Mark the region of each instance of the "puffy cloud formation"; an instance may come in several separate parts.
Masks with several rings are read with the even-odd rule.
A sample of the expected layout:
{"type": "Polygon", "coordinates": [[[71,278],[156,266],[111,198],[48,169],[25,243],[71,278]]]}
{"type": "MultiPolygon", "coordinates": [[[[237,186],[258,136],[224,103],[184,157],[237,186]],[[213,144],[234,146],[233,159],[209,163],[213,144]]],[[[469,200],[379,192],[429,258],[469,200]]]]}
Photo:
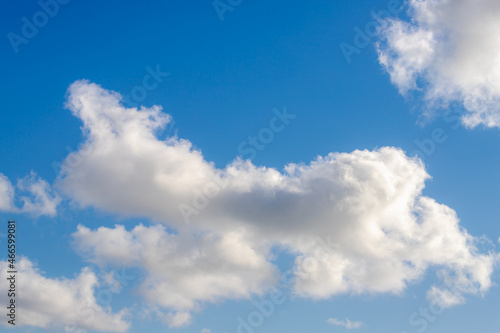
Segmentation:
{"type": "Polygon", "coordinates": [[[160,140],[157,135],[171,119],[157,107],[136,109],[123,107],[118,94],[86,81],[77,81],[69,88],[68,107],[82,122],[86,140],[80,151],[70,154],[63,163],[59,188],[81,206],[91,206],[126,216],[142,216],[159,222],[176,231],[170,233],[162,226],[138,226],[128,231],[122,226],[92,230],[80,226],[74,236],[76,249],[98,265],[119,265],[141,267],[146,271],[146,278],[139,291],[150,304],[168,309],[165,320],[175,327],[189,322],[190,313],[199,309],[203,302],[239,298],[263,292],[276,281],[276,270],[272,263],[271,249],[277,245],[296,255],[293,291],[300,296],[320,299],[343,293],[384,292],[401,293],[408,284],[421,278],[428,268],[437,268],[441,283],[432,287],[427,296],[433,301],[444,303],[449,299],[462,300],[465,295],[485,292],[490,287],[493,268],[498,256],[494,253],[479,253],[475,245],[476,239],[460,227],[458,218],[453,210],[421,194],[428,176],[420,159],[407,157],[400,149],[387,147],[372,151],[355,151],[351,153],[333,153],[316,159],[309,164],[288,164],[282,172],[275,169],[255,166],[251,162],[237,159],[222,169],[215,168],[186,140],[175,138],[160,140]],[[450,292],[449,284],[456,287],[450,292]]]}
{"type": "Polygon", "coordinates": [[[360,322],[352,321],[347,318],[344,320],[340,320],[336,318],[329,318],[327,321],[327,323],[337,326],[341,326],[346,328],[347,329],[354,329],[358,328],[362,326],[362,322],[360,322]]]}
{"type": "MultiPolygon", "coordinates": [[[[113,314],[99,306],[94,296],[94,290],[97,285],[97,278],[88,268],[84,268],[80,273],[72,279],[53,279],[44,277],[31,261],[26,258],[22,258],[16,262],[17,275],[16,288],[22,292],[16,293],[16,312],[19,314],[16,319],[16,326],[33,326],[53,330],[79,331],[84,330],[95,330],[103,332],[125,332],[130,325],[123,318],[125,314],[125,310],[117,314],[113,314]]],[[[10,276],[7,261],[0,261],[0,270],[2,277],[0,281],[0,288],[5,291],[9,290],[10,281],[5,278],[10,276]]],[[[0,299],[1,304],[9,304],[10,300],[7,296],[7,292],[1,292],[0,299]]],[[[2,324],[7,325],[6,320],[2,320],[2,324]]]]}
{"type": "Polygon", "coordinates": [[[379,30],[380,40],[378,47],[379,61],[389,73],[392,81],[399,89],[402,94],[412,91],[421,92],[430,108],[446,107],[449,103],[459,103],[466,109],[462,119],[464,125],[471,128],[481,124],[490,127],[500,127],[500,38],[500,2],[493,0],[409,0],[409,20],[393,19],[386,19],[379,30]]]}
{"type": "Polygon", "coordinates": [[[210,233],[194,238],[167,233],[164,226],[157,225],[148,228],[140,225],[127,232],[123,226],[117,226],[113,229],[102,227],[94,231],[80,225],[74,236],[76,249],[90,261],[100,265],[110,264],[119,267],[141,267],[147,271],[146,277],[139,289],[140,294],[150,303],[173,311],[162,318],[171,326],[183,326],[191,321],[190,311],[199,310],[201,301],[216,301],[222,299],[248,298],[252,294],[261,294],[277,282],[279,274],[275,267],[266,260],[267,249],[253,249],[240,232],[230,232],[220,236],[210,233]]]}
{"type": "Polygon", "coordinates": [[[57,207],[61,200],[59,196],[53,192],[50,185],[44,180],[40,178],[33,172],[29,175],[17,181],[17,189],[21,191],[21,193],[26,192],[30,194],[29,196],[23,195],[19,195],[18,199],[23,202],[21,209],[15,206],[15,188],[6,176],[0,173],[0,211],[19,213],[29,213],[35,216],[46,215],[51,216],[55,216],[57,212],[57,207]]]}

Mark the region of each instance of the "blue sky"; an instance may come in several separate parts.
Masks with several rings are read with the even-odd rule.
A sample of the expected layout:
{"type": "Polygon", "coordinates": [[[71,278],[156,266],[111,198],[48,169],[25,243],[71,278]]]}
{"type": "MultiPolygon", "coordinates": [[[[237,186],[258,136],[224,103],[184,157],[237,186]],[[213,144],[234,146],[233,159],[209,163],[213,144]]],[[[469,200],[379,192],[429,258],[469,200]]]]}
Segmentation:
{"type": "MultiPolygon", "coordinates": [[[[443,311],[435,320],[409,319],[416,312],[431,305],[428,290],[442,282],[438,270],[459,265],[451,259],[429,258],[416,278],[404,277],[404,288],[389,287],[378,293],[372,281],[355,283],[345,290],[310,297],[315,286],[284,287],[269,276],[241,277],[239,268],[231,272],[246,284],[245,290],[231,290],[207,297],[190,294],[197,306],[178,308],[147,296],[142,288],[151,276],[158,279],[168,273],[154,274],[156,265],[129,264],[116,259],[116,249],[105,247],[107,237],[122,235],[114,225],[123,225],[132,241],[141,242],[132,230],[141,223],[152,232],[179,234],[179,248],[189,247],[202,229],[224,240],[237,230],[262,262],[256,272],[278,270],[282,273],[297,265],[296,258],[309,255],[298,235],[323,228],[327,214],[286,225],[272,218],[284,212],[256,214],[260,210],[269,211],[259,191],[238,197],[239,189],[216,198],[197,217],[213,222],[198,225],[175,221],[174,213],[163,213],[147,201],[171,202],[185,194],[191,181],[182,182],[162,183],[167,196],[151,198],[157,189],[127,184],[127,178],[109,180],[108,168],[120,174],[132,164],[141,173],[139,153],[132,158],[133,144],[124,149],[125,133],[116,155],[103,153],[104,141],[90,152],[92,163],[78,162],[74,170],[60,175],[59,163],[71,163],[69,154],[91,144],[92,110],[110,109],[111,102],[101,97],[110,90],[132,98],[129,107],[159,105],[172,119],[152,132],[157,142],[139,135],[137,141],[146,140],[142,149],[168,138],[185,139],[204,155],[202,161],[186,156],[186,168],[202,169],[224,170],[238,156],[249,159],[238,147],[270,126],[278,111],[295,115],[251,160],[254,165],[275,169],[287,176],[283,166],[292,163],[307,165],[318,157],[334,152],[347,153],[346,160],[335,160],[340,169],[351,163],[363,166],[367,159],[398,159],[417,171],[425,169],[432,178],[427,180],[421,195],[417,190],[410,199],[428,197],[454,210],[460,221],[457,238],[466,230],[476,240],[477,254],[468,242],[462,250],[472,251],[468,262],[473,268],[481,253],[495,258],[500,234],[500,176],[500,123],[495,103],[500,97],[498,44],[480,42],[494,36],[499,26],[475,29],[484,11],[498,15],[499,7],[484,0],[478,8],[464,0],[446,15],[437,9],[447,9],[445,2],[426,0],[430,5],[422,10],[412,0],[388,21],[377,24],[380,32],[347,61],[340,44],[356,45],[356,29],[375,21],[371,13],[392,8],[391,1],[248,2],[244,1],[221,1],[232,8],[219,16],[213,2],[125,1],[71,1],[61,5],[33,37],[13,46],[8,33],[23,35],[23,16],[31,22],[43,8],[35,0],[3,4],[1,26],[2,110],[0,125],[0,171],[16,190],[11,203],[0,207],[2,221],[17,220],[18,256],[26,256],[39,270],[31,273],[62,284],[74,279],[86,266],[101,284],[92,289],[97,303],[110,318],[127,309],[122,319],[129,332],[238,332],[238,316],[245,319],[258,309],[251,303],[269,301],[268,283],[286,294],[286,299],[254,332],[342,332],[350,329],[326,322],[330,319],[363,323],[354,332],[445,332],[469,331],[494,332],[499,325],[496,263],[487,277],[491,286],[476,292],[464,293],[464,301],[443,311]],[[134,279],[117,291],[105,283],[105,274],[122,272],[124,266],[134,279]],[[31,192],[17,186],[18,178],[42,187],[55,207],[52,211],[31,192]],[[418,153],[425,167],[397,152],[379,153],[380,147],[398,147],[410,157],[418,153]],[[292,230],[285,240],[273,235],[263,244],[253,240],[281,229],[292,230]],[[177,313],[190,313],[190,319],[177,325],[165,317],[177,313]],[[461,22],[464,31],[471,31],[472,38],[456,26],[469,6],[478,9],[461,22]],[[91,106],[80,108],[70,101],[89,97],[91,106]],[[440,25],[425,19],[434,10],[442,16],[440,25]],[[113,289],[111,301],[100,304],[100,295],[113,289]],[[450,74],[442,59],[450,61],[458,73],[450,74]],[[370,157],[353,155],[354,150],[368,150],[370,157]],[[93,236],[77,231],[78,224],[86,227],[93,236]],[[100,226],[113,231],[106,235],[97,233],[100,226]],[[459,120],[479,115],[480,122],[459,120]],[[34,205],[23,207],[22,196],[34,205]],[[478,53],[457,51],[470,47],[478,53]],[[102,240],[102,245],[92,243],[93,238],[102,240]],[[491,73],[493,80],[479,79],[491,73]],[[224,207],[228,201],[236,211],[224,207]],[[37,177],[26,178],[33,170],[37,177]],[[225,208],[232,213],[221,215],[225,208]]],[[[67,313],[67,318],[28,321],[27,327],[16,325],[18,331],[65,331],[73,317],[67,313]]],[[[276,176],[271,173],[256,175],[242,171],[234,180],[251,178],[251,189],[276,176]]],[[[26,292],[18,310],[18,319],[22,325],[24,301],[27,313],[37,314],[36,300],[26,292]]],[[[356,198],[369,198],[362,193],[378,190],[377,172],[356,198]]],[[[169,158],[153,154],[144,158],[169,168],[169,158]]],[[[359,262],[348,256],[361,270],[372,254],[364,253],[359,262]]],[[[82,320],[79,325],[91,332],[107,331],[98,329],[82,320]]],[[[0,259],[6,260],[5,239],[1,239],[0,259]]],[[[322,190],[313,181],[307,188],[314,194],[322,190]]],[[[117,115],[111,127],[129,121],[117,115]]],[[[365,219],[365,215],[356,213],[351,223],[365,219]]],[[[217,270],[220,257],[214,257],[212,270],[217,270]]],[[[363,238],[346,241],[361,246],[363,238]]],[[[332,217],[332,224],[350,223],[332,217]]],[[[196,272],[206,266],[194,261],[196,272]]],[[[269,199],[269,206],[278,207],[279,202],[269,199]]],[[[191,279],[176,275],[177,283],[191,279]]],[[[137,176],[137,182],[149,178],[146,174],[137,176]]],[[[103,119],[115,117],[101,110],[103,119]]],[[[366,179],[361,170],[353,178],[366,179]]],[[[279,197],[281,189],[268,188],[279,197]]],[[[328,177],[319,170],[313,177],[328,177]]],[[[129,116],[139,120],[140,110],[129,116]]],[[[22,272],[18,286],[23,294],[22,272]]],[[[26,288],[42,288],[40,283],[26,288]]]]}

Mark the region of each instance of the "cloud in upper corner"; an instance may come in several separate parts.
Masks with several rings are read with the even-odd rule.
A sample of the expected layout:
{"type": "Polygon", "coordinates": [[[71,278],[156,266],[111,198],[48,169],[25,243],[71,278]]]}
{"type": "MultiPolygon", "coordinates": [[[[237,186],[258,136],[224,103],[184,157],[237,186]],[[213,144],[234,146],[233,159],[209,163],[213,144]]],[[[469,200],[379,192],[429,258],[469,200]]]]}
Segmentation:
{"type": "Polygon", "coordinates": [[[392,82],[404,96],[412,91],[422,95],[427,107],[431,110],[447,107],[451,103],[458,103],[466,109],[461,122],[470,129],[482,124],[487,127],[500,127],[500,40],[496,37],[500,35],[500,2],[495,0],[409,0],[409,20],[389,18],[382,22],[378,32],[380,40],[377,45],[379,61],[389,74],[392,82]]]}
{"type": "Polygon", "coordinates": [[[21,194],[16,198],[16,190],[8,178],[4,175],[0,173],[0,211],[16,213],[28,213],[37,216],[45,215],[54,217],[57,213],[57,207],[61,201],[59,195],[53,191],[49,183],[39,177],[32,171],[30,175],[18,180],[16,188],[21,194]],[[15,201],[17,199],[23,203],[20,208],[16,206],[15,201]]]}
{"type": "Polygon", "coordinates": [[[352,321],[347,318],[344,320],[340,320],[336,318],[329,318],[326,322],[332,325],[345,327],[347,329],[355,329],[360,328],[363,324],[362,322],[356,321],[352,321]]]}
{"type": "Polygon", "coordinates": [[[238,158],[221,169],[216,168],[187,140],[174,137],[159,140],[157,134],[171,119],[158,107],[126,108],[121,103],[121,96],[87,81],[76,81],[69,89],[67,106],[82,122],[85,141],[80,150],[70,154],[63,163],[57,187],[75,202],[84,207],[90,206],[124,216],[140,216],[159,222],[169,229],[158,225],[88,229],[81,225],[73,235],[75,247],[85,259],[103,266],[139,267],[147,274],[138,291],[148,304],[163,309],[173,325],[189,322],[189,314],[200,310],[204,303],[251,297],[264,292],[276,283],[279,272],[272,261],[272,248],[280,245],[295,256],[295,278],[292,284],[294,294],[320,300],[344,293],[402,293],[408,285],[421,279],[429,269],[438,270],[440,281],[429,292],[429,298],[439,298],[447,289],[445,282],[455,286],[454,292],[459,301],[469,294],[482,294],[490,288],[492,275],[498,256],[495,252],[481,253],[476,246],[477,239],[461,227],[454,210],[422,194],[428,175],[422,162],[417,158],[409,158],[402,150],[392,147],[319,156],[308,164],[288,164],[282,171],[258,166],[238,158]],[[84,156],[78,163],[66,168],[74,153],[84,156]],[[182,207],[191,207],[188,224],[182,207]],[[97,239],[107,239],[104,247],[97,239]],[[326,245],[318,247],[318,238],[326,245]]]}
{"type": "MultiPolygon", "coordinates": [[[[49,330],[68,331],[95,330],[102,332],[124,332],[128,330],[130,324],[124,320],[126,309],[116,314],[112,313],[99,305],[94,295],[95,288],[98,284],[97,278],[94,273],[85,267],[78,275],[71,279],[63,278],[46,278],[40,271],[28,258],[22,258],[16,262],[19,280],[17,281],[20,292],[17,297],[19,315],[15,325],[22,326],[30,326],[44,328],[49,330]]],[[[8,290],[8,281],[5,277],[9,276],[8,261],[0,261],[0,272],[3,277],[0,281],[0,289],[8,290]]],[[[8,304],[7,293],[0,294],[1,304],[8,304]]],[[[4,319],[1,324],[8,325],[4,319]]]]}

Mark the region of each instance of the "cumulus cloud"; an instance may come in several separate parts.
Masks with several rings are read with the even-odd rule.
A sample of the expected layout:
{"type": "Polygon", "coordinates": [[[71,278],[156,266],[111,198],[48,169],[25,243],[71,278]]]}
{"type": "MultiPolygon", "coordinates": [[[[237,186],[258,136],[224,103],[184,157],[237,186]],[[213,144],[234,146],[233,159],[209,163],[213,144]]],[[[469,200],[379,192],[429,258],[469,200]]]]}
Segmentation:
{"type": "Polygon", "coordinates": [[[340,320],[336,318],[329,318],[327,321],[327,323],[337,326],[341,326],[346,328],[347,329],[355,329],[360,327],[363,325],[362,322],[360,322],[352,321],[347,318],[344,320],[340,320]]]}
{"type": "Polygon", "coordinates": [[[86,140],[80,151],[70,154],[64,162],[58,188],[83,207],[90,206],[125,216],[142,216],[163,224],[146,227],[141,225],[128,230],[122,226],[92,230],[80,225],[74,236],[76,248],[89,260],[103,266],[116,265],[140,267],[148,273],[138,292],[151,304],[165,308],[173,326],[189,322],[188,313],[199,310],[202,303],[246,297],[263,292],[276,281],[276,270],[271,259],[271,248],[280,246],[296,256],[293,290],[299,296],[321,299],[344,293],[402,293],[407,285],[420,279],[430,267],[438,270],[439,283],[432,287],[427,297],[441,299],[449,284],[456,285],[455,295],[480,294],[489,289],[494,265],[498,258],[496,253],[479,253],[475,244],[477,240],[460,227],[458,218],[453,210],[421,194],[428,176],[420,159],[407,157],[402,150],[390,147],[346,153],[332,153],[306,164],[289,164],[281,171],[271,168],[259,167],[238,158],[219,170],[186,140],[173,137],[162,140],[157,137],[171,118],[157,106],[139,109],[122,107],[121,96],[86,81],[77,81],[69,88],[68,105],[74,115],[81,119],[86,140]],[[71,157],[84,152],[85,158],[70,166],[71,157]]]}
{"type": "MultiPolygon", "coordinates": [[[[95,330],[105,332],[125,332],[130,325],[124,319],[125,311],[114,314],[98,305],[94,296],[94,290],[98,283],[96,275],[85,267],[80,273],[72,279],[62,278],[50,278],[44,277],[37,267],[27,258],[22,258],[16,262],[17,274],[16,288],[22,292],[16,293],[17,313],[21,314],[16,318],[16,326],[32,326],[41,328],[62,330],[66,329],[95,330]]],[[[7,262],[3,260],[0,264],[0,271],[3,278],[0,281],[0,288],[5,291],[9,289],[10,282],[5,278],[10,276],[7,262]]],[[[0,295],[1,304],[10,304],[6,292],[0,295]]],[[[4,319],[1,324],[8,325],[4,319]]]]}
{"type": "Polygon", "coordinates": [[[239,232],[231,232],[220,236],[210,233],[194,238],[167,233],[165,227],[160,225],[149,227],[138,225],[128,232],[122,225],[111,228],[101,227],[94,231],[82,226],[74,233],[75,249],[90,261],[100,265],[114,265],[118,267],[140,267],[146,270],[146,277],[139,289],[140,294],[150,303],[174,311],[161,318],[173,327],[183,326],[191,320],[190,311],[200,309],[200,302],[208,301],[213,302],[223,299],[234,299],[247,298],[252,294],[261,294],[277,282],[278,271],[266,259],[267,249],[252,248],[239,232]]]}
{"type": "Polygon", "coordinates": [[[57,207],[60,203],[61,199],[52,189],[49,183],[39,177],[32,171],[29,175],[17,181],[17,189],[22,193],[16,198],[16,190],[8,178],[4,175],[0,173],[0,211],[19,213],[29,213],[35,216],[45,215],[50,216],[55,216],[57,213],[57,207]],[[15,199],[17,199],[23,203],[20,208],[16,206],[15,199]]]}
{"type": "Polygon", "coordinates": [[[481,124],[487,127],[500,127],[500,44],[500,2],[492,0],[409,0],[409,20],[389,18],[384,21],[379,31],[378,53],[380,62],[390,75],[392,81],[403,95],[413,91],[421,94],[430,109],[446,107],[451,103],[460,103],[464,108],[465,112],[462,118],[463,125],[472,128],[481,124]]]}

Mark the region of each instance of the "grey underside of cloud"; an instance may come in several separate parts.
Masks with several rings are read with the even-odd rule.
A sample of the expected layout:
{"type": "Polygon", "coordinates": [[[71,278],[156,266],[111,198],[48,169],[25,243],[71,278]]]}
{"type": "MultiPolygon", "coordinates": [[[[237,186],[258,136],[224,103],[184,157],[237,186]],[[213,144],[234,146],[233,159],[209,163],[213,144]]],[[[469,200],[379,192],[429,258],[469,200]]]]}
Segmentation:
{"type": "Polygon", "coordinates": [[[390,75],[391,80],[403,95],[414,93],[422,95],[426,105],[426,113],[434,113],[434,110],[448,107],[452,103],[460,104],[465,110],[462,120],[464,125],[471,128],[481,125],[488,127],[500,127],[500,2],[493,0],[409,0],[408,5],[409,20],[393,18],[385,19],[378,30],[379,40],[377,47],[380,62],[390,75]]]}
{"type": "Polygon", "coordinates": [[[102,266],[140,267],[147,276],[137,292],[150,304],[171,312],[165,315],[167,323],[177,327],[189,323],[191,312],[200,310],[203,303],[231,299],[247,298],[254,294],[261,294],[278,283],[280,273],[272,261],[272,247],[280,246],[296,256],[292,292],[299,296],[320,299],[343,293],[402,293],[407,285],[420,279],[430,267],[437,268],[442,284],[433,286],[427,295],[431,301],[447,307],[462,302],[465,294],[479,294],[489,290],[497,253],[479,253],[475,245],[476,239],[461,228],[454,210],[421,194],[428,176],[420,160],[407,157],[402,150],[390,147],[347,153],[332,153],[306,164],[288,164],[283,171],[254,165],[249,161],[238,159],[219,170],[186,140],[173,137],[161,140],[156,136],[171,120],[159,107],[135,109],[122,107],[121,96],[86,81],[77,81],[70,87],[67,106],[82,122],[86,141],[79,150],[69,155],[63,163],[58,189],[83,207],[89,206],[125,216],[141,216],[161,223],[157,225],[126,228],[122,226],[104,227],[93,230],[80,226],[73,236],[75,248],[88,260],[102,266]],[[169,233],[164,226],[174,229],[177,233],[169,233]]]}

